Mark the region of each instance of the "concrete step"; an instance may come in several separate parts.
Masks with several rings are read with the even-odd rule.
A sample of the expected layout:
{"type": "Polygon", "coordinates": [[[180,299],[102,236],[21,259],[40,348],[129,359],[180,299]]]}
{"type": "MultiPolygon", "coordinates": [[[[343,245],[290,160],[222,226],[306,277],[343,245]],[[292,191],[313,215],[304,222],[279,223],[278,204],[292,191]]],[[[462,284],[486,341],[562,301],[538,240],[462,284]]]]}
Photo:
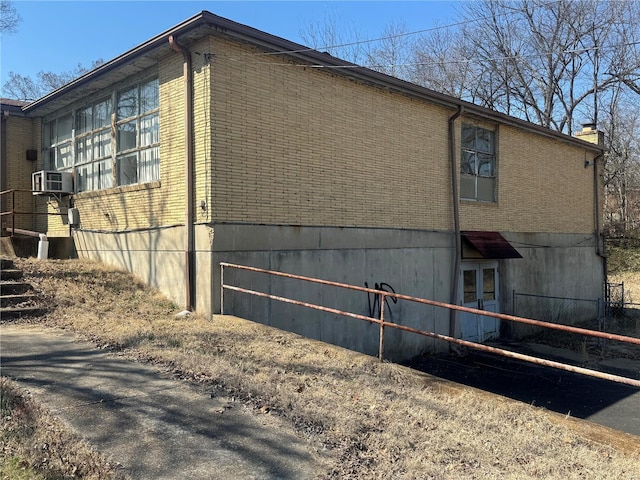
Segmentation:
{"type": "Polygon", "coordinates": [[[0,282],[0,296],[9,295],[13,295],[22,294],[32,290],[31,284],[24,282],[6,282],[2,281],[4,282],[0,282]]]}
{"type": "Polygon", "coordinates": [[[32,317],[39,316],[45,313],[47,309],[39,305],[39,297],[35,294],[29,292],[34,289],[31,284],[20,280],[23,276],[23,272],[14,267],[14,262],[8,258],[2,257],[0,260],[0,320],[7,320],[25,317],[32,317]]]}
{"type": "Polygon", "coordinates": [[[0,259],[0,269],[4,270],[5,269],[13,269],[14,267],[14,261],[8,258],[3,257],[1,258],[0,259]]]}
{"type": "Polygon", "coordinates": [[[37,295],[29,293],[25,293],[23,294],[12,294],[4,295],[0,296],[0,307],[4,307],[13,306],[29,302],[30,303],[35,304],[40,299],[37,295]]]}
{"type": "Polygon", "coordinates": [[[16,269],[10,269],[2,268],[0,272],[0,280],[17,280],[23,277],[23,273],[22,270],[16,269]]]}
{"type": "Polygon", "coordinates": [[[33,317],[42,315],[46,313],[46,309],[42,307],[4,307],[0,309],[0,319],[5,320],[18,318],[25,317],[33,317]]]}

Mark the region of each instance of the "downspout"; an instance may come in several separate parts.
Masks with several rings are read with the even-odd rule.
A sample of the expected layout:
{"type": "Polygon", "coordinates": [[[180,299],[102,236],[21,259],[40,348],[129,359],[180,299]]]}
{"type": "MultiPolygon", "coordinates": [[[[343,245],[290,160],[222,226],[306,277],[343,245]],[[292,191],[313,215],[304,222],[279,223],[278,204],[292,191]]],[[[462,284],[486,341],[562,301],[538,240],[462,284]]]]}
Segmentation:
{"type": "Polygon", "coordinates": [[[169,44],[173,50],[183,55],[183,75],[185,102],[184,111],[184,138],[186,151],[185,166],[185,199],[186,203],[185,224],[186,231],[185,246],[185,279],[186,283],[185,302],[185,308],[190,311],[194,310],[195,261],[193,207],[193,93],[193,82],[190,52],[176,41],[173,35],[169,35],[169,44]]]}
{"type": "Polygon", "coordinates": [[[594,206],[596,246],[596,253],[602,260],[602,264],[605,285],[608,280],[608,264],[605,249],[605,243],[601,228],[600,207],[599,184],[598,161],[604,158],[604,152],[594,157],[593,163],[594,167],[594,206]]]}
{"type": "Polygon", "coordinates": [[[599,182],[598,161],[604,158],[604,154],[601,153],[594,157],[593,163],[594,167],[593,171],[594,179],[594,206],[596,242],[596,253],[600,256],[604,257],[604,253],[601,247],[601,238],[602,234],[601,229],[600,208],[599,207],[600,203],[599,192],[599,182]]]}
{"type": "MultiPolygon", "coordinates": [[[[461,116],[464,110],[464,106],[459,104],[457,112],[450,117],[448,121],[449,152],[451,173],[452,195],[452,199],[454,223],[455,248],[452,274],[451,293],[450,304],[457,304],[458,300],[458,287],[459,283],[458,274],[460,269],[461,255],[461,242],[458,189],[457,174],[456,144],[455,139],[455,122],[457,118],[461,116]]],[[[450,309],[449,335],[455,338],[456,320],[457,310],[450,309]]]]}

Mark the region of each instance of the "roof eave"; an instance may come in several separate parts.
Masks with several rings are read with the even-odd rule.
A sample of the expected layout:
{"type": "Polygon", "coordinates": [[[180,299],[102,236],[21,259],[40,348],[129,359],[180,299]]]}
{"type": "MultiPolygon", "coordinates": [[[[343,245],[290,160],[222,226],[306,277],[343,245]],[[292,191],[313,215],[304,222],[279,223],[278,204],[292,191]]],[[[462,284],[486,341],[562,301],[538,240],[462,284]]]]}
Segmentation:
{"type": "Polygon", "coordinates": [[[93,80],[121,67],[139,57],[149,53],[157,48],[168,45],[168,39],[170,35],[178,36],[181,34],[205,23],[203,20],[205,12],[201,12],[176,26],[162,33],[88,72],[74,80],[33,102],[22,109],[26,113],[33,113],[51,101],[62,96],[68,92],[83,85],[87,84],[93,80]]]}

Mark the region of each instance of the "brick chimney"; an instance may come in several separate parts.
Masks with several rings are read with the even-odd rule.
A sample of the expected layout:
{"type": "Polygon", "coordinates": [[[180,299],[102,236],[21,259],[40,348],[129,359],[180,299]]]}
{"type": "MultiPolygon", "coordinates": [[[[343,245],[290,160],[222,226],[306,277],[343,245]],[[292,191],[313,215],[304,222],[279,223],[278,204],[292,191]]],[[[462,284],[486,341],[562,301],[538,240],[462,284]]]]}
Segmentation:
{"type": "Polygon", "coordinates": [[[574,135],[582,140],[602,146],[604,145],[604,132],[597,130],[595,123],[586,123],[582,125],[583,129],[574,135]]]}

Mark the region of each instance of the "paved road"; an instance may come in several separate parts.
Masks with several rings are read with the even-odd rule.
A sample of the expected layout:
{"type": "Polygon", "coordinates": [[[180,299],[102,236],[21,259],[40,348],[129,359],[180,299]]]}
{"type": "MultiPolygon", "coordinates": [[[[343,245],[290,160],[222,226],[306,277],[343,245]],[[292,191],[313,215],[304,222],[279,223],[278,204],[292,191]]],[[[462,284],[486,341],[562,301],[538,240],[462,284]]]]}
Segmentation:
{"type": "Polygon", "coordinates": [[[122,465],[126,473],[136,479],[296,479],[313,478],[323,471],[318,458],[306,443],[297,437],[275,417],[253,414],[228,398],[211,396],[208,392],[198,391],[190,385],[164,376],[150,366],[130,361],[101,351],[69,334],[38,327],[7,324],[0,326],[0,357],[1,375],[13,378],[30,391],[55,414],[64,419],[100,451],[122,465]]]}

